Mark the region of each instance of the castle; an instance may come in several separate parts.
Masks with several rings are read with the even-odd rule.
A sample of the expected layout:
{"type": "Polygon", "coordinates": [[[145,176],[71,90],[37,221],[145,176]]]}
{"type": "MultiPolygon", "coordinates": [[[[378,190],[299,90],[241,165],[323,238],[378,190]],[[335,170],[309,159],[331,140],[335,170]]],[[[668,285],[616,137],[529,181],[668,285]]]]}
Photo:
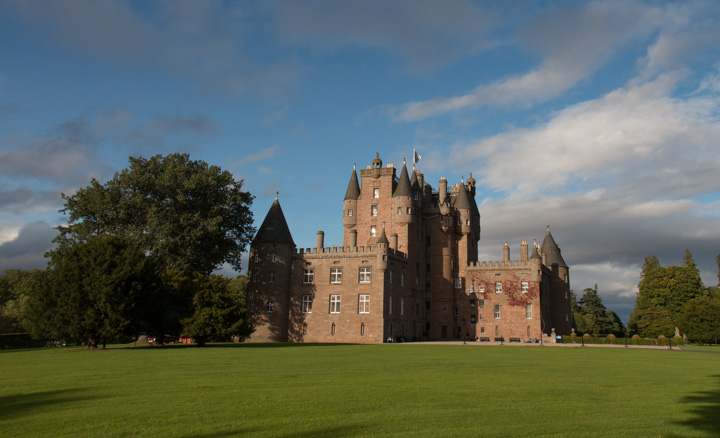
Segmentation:
{"type": "Polygon", "coordinates": [[[370,166],[358,172],[353,169],[343,203],[343,247],[324,247],[324,232],[318,231],[315,248],[297,249],[277,197],[252,242],[250,251],[248,295],[248,315],[254,329],[249,342],[380,343],[389,340],[503,340],[507,341],[550,340],[557,334],[570,334],[573,322],[569,296],[569,270],[548,228],[542,246],[533,245],[531,255],[526,240],[520,244],[520,260],[511,261],[509,245],[505,243],[501,261],[479,262],[480,214],[475,200],[476,182],[472,177],[449,188],[446,178],[441,178],[436,192],[414,168],[410,176],[404,162],[398,178],[393,164],[384,166],[377,153],[370,166]]]}

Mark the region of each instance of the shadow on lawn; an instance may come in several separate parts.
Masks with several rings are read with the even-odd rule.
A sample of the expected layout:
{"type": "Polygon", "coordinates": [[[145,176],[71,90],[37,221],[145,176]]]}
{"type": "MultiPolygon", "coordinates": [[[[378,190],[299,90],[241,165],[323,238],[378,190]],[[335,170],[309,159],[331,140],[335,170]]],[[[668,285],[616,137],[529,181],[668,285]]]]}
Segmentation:
{"type": "MultiPolygon", "coordinates": [[[[679,402],[694,405],[689,411],[693,418],[678,423],[693,429],[707,434],[707,436],[715,436],[720,430],[720,388],[715,390],[699,391],[684,397],[679,402]]],[[[720,375],[714,375],[713,378],[720,380],[720,375]]]]}
{"type": "Polygon", "coordinates": [[[81,394],[84,388],[66,389],[5,396],[0,396],[0,421],[12,418],[16,418],[20,416],[39,411],[54,405],[65,404],[100,398],[96,396],[89,396],[81,394]]]}
{"type": "MultiPolygon", "coordinates": [[[[298,438],[306,437],[308,438],[323,437],[350,436],[360,435],[368,432],[368,426],[361,427],[352,425],[344,425],[346,426],[331,427],[302,432],[304,431],[297,431],[287,434],[275,436],[298,438]]],[[[189,434],[180,436],[179,438],[219,438],[240,436],[247,435],[252,435],[261,431],[257,429],[234,429],[229,430],[196,434],[189,434]]]]}

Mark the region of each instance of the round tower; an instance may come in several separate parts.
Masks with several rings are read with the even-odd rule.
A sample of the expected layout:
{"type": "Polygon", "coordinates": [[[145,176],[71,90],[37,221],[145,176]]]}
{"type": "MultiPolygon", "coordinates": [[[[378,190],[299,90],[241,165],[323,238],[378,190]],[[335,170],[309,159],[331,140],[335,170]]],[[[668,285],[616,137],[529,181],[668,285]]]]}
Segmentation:
{"type": "Polygon", "coordinates": [[[353,227],[357,225],[357,207],[358,199],[361,193],[356,170],[353,164],[353,169],[348,186],[344,200],[343,217],[343,223],[344,227],[349,228],[353,227]]]}
{"type": "Polygon", "coordinates": [[[400,177],[398,183],[392,196],[393,206],[393,215],[395,223],[406,225],[414,222],[413,215],[413,196],[407,169],[406,165],[404,160],[400,177]]]}
{"type": "Polygon", "coordinates": [[[438,183],[439,203],[440,213],[443,215],[447,215],[450,213],[450,209],[449,204],[447,200],[447,181],[445,177],[441,177],[438,183]]]}

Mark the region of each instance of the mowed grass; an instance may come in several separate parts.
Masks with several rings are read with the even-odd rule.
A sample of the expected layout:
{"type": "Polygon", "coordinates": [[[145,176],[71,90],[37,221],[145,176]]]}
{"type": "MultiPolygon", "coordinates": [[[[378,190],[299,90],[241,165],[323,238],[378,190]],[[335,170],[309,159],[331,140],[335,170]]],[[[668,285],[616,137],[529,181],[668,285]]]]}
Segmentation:
{"type": "Polygon", "coordinates": [[[112,349],[100,352],[69,348],[0,352],[0,435],[4,437],[50,436],[133,437],[140,436],[205,437],[248,436],[268,437],[333,436],[619,436],[717,436],[720,432],[720,355],[713,353],[615,348],[581,348],[395,344],[387,345],[251,345],[174,348],[112,349]]]}

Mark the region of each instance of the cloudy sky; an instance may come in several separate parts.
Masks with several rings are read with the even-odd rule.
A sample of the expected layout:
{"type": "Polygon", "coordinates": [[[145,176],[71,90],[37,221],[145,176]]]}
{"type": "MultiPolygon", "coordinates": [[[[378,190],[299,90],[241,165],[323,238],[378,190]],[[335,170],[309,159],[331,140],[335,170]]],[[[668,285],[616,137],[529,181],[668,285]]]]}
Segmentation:
{"type": "Polygon", "coordinates": [[[253,195],[256,224],[262,221],[277,191],[297,245],[314,246],[316,230],[325,230],[327,244],[342,244],[341,208],[353,162],[364,168],[378,152],[385,163],[401,164],[414,148],[423,156],[417,167],[435,187],[441,175],[453,183],[472,173],[478,182],[482,221],[481,260],[500,260],[504,240],[510,244],[517,259],[520,241],[542,240],[548,223],[571,269],[571,286],[578,292],[597,283],[605,304],[627,320],[634,303],[639,270],[645,256],[656,254],[663,264],[680,264],[686,247],[692,251],[708,286],[718,283],[715,257],[720,251],[720,3],[713,1],[476,2],[472,1],[267,1],[221,2],[169,1],[0,0],[0,269],[43,267],[56,224],[63,224],[61,193],[73,193],[94,177],[104,181],[127,165],[127,157],[183,152],[231,171],[253,195]]]}

